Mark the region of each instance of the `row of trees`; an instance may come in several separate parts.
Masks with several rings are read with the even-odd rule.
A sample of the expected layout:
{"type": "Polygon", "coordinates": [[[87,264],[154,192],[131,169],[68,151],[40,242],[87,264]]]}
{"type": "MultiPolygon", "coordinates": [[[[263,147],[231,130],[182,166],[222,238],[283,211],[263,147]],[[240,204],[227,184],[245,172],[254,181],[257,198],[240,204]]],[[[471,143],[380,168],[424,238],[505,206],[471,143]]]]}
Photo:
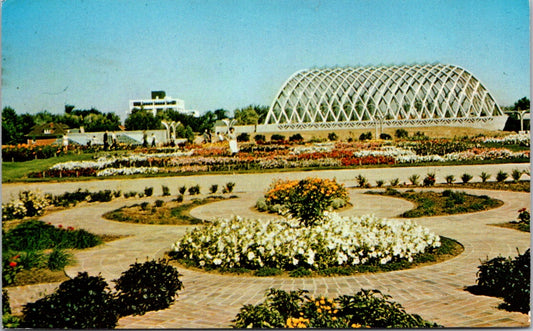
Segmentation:
{"type": "MultiPolygon", "coordinates": [[[[25,142],[28,134],[34,126],[49,123],[60,123],[72,128],[84,127],[85,132],[116,131],[122,123],[119,117],[114,112],[104,113],[94,108],[88,109],[78,109],[73,105],[65,105],[64,114],[53,114],[45,110],[34,114],[24,114],[18,115],[12,107],[4,107],[2,114],[2,144],[13,144],[25,142]]],[[[126,130],[154,130],[163,128],[162,121],[173,121],[182,123],[177,130],[178,137],[188,138],[195,132],[202,132],[207,129],[212,130],[217,120],[221,120],[229,116],[230,112],[224,109],[219,109],[212,111],[207,111],[204,115],[197,117],[169,110],[158,112],[155,116],[149,111],[138,109],[128,115],[124,123],[126,130]]],[[[263,122],[268,112],[268,106],[251,105],[246,107],[234,110],[234,117],[239,125],[257,124],[263,122]]]]}

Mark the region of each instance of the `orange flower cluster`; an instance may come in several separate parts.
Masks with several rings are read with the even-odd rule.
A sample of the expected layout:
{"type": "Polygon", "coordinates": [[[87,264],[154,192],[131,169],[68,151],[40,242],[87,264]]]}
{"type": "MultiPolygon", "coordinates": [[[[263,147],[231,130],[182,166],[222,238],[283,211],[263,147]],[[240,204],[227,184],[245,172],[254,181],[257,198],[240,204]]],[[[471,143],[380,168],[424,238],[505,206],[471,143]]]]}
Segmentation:
{"type": "Polygon", "coordinates": [[[303,317],[295,318],[289,317],[286,322],[286,327],[289,328],[307,328],[309,325],[309,319],[303,317]]]}

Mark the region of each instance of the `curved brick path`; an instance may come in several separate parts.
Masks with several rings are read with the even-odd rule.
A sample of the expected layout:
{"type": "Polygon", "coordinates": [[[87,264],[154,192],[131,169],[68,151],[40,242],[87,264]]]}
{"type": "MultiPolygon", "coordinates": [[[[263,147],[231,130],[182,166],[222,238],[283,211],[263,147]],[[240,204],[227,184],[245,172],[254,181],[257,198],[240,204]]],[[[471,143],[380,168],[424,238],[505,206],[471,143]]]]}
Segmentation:
{"type": "MultiPolygon", "coordinates": [[[[428,227],[436,233],[456,239],[465,246],[464,254],[440,264],[403,271],[342,277],[316,278],[263,278],[217,275],[181,269],[185,289],[179,293],[177,301],[168,309],[148,313],[142,316],[127,316],[119,321],[118,328],[227,328],[241,306],[248,303],[256,304],[263,300],[265,290],[271,287],[287,289],[306,289],[313,293],[334,297],[340,294],[352,294],[363,288],[376,288],[390,295],[410,312],[419,314],[424,318],[449,327],[521,327],[529,325],[528,315],[496,309],[501,299],[473,295],[463,290],[465,286],[474,285],[477,268],[480,260],[500,255],[515,256],[517,247],[523,253],[530,245],[530,234],[486,225],[516,218],[517,210],[530,204],[530,193],[474,190],[466,190],[475,194],[485,194],[505,201],[504,206],[489,211],[470,214],[416,219],[417,223],[428,227]]],[[[87,229],[96,233],[125,234],[129,237],[76,253],[78,264],[65,270],[69,276],[75,276],[78,271],[86,271],[94,275],[101,273],[110,283],[137,260],[161,256],[188,227],[152,225],[137,225],[106,221],[100,217],[105,212],[136,201],[122,198],[108,203],[81,205],[75,208],[52,213],[42,217],[44,221],[87,229]]],[[[270,178],[266,186],[252,185],[253,189],[238,192],[239,198],[203,206],[191,211],[195,216],[210,217],[217,215],[238,214],[248,216],[257,215],[250,208],[268,185],[270,178]]],[[[360,215],[374,209],[379,216],[390,217],[410,208],[410,204],[399,199],[363,196],[361,190],[349,190],[353,201],[360,201],[342,214],[360,215]]],[[[13,311],[19,311],[24,303],[35,300],[47,293],[51,293],[58,284],[39,285],[9,288],[13,311]]],[[[128,181],[128,185],[137,182],[136,190],[140,192],[145,186],[142,179],[128,181]]],[[[214,182],[226,183],[227,177],[209,176],[214,182]]],[[[170,198],[152,197],[143,200],[150,201],[170,198]]],[[[423,177],[428,171],[424,167],[419,173],[423,177]]],[[[258,174],[259,182],[264,183],[263,174],[258,174]]],[[[249,184],[237,182],[238,189],[249,184]]],[[[46,192],[48,183],[39,187],[46,192]]],[[[289,177],[288,174],[277,174],[280,178],[289,177]]],[[[299,176],[313,175],[307,171],[299,176]]],[[[159,178],[160,183],[165,184],[165,179],[159,178]]],[[[73,191],[71,187],[62,191],[73,191]]],[[[442,175],[449,174],[448,169],[442,175]]]]}

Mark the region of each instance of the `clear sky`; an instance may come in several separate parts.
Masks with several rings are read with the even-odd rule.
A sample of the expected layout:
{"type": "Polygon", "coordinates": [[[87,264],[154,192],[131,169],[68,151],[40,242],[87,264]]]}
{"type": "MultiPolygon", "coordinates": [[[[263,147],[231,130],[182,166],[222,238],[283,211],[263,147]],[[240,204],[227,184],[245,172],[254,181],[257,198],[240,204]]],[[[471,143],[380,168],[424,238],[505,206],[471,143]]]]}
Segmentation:
{"type": "Polygon", "coordinates": [[[71,104],[80,109],[94,107],[104,112],[112,111],[124,118],[130,99],[149,98],[152,90],[165,90],[168,95],[185,100],[186,108],[204,111],[222,108],[230,110],[252,104],[269,105],[284,82],[296,71],[313,67],[386,65],[442,62],[465,68],[484,83],[500,105],[510,105],[520,98],[530,95],[529,24],[530,4],[525,0],[212,0],[5,0],[2,5],[2,107],[10,106],[20,113],[34,113],[44,110],[62,114],[65,104],[71,104]]]}

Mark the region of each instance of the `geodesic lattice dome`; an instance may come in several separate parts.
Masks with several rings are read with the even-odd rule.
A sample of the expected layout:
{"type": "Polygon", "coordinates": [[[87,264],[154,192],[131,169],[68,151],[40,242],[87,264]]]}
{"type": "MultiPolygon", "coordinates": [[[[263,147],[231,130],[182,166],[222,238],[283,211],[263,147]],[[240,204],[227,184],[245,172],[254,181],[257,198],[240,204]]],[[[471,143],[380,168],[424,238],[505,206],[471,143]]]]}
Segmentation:
{"type": "Polygon", "coordinates": [[[504,115],[494,99],[480,81],[467,71],[457,66],[441,64],[421,65],[329,68],[304,70],[295,73],[285,82],[271,105],[265,124],[353,123],[380,122],[416,121],[423,125],[431,122],[445,124],[453,120],[460,123],[482,118],[488,118],[504,115]]]}

